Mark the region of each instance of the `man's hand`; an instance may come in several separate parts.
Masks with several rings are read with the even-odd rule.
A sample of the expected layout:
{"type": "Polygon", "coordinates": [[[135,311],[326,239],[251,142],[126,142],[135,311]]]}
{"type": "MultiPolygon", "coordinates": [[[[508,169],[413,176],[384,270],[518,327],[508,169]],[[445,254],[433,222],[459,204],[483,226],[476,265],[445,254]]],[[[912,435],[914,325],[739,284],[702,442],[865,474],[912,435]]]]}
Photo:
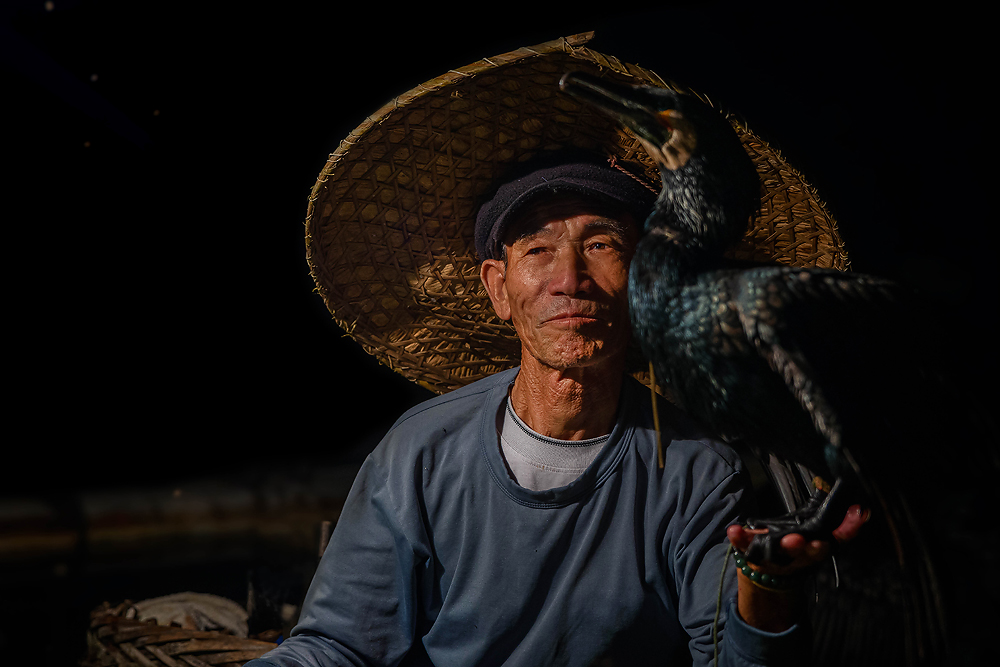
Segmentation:
{"type": "MultiPolygon", "coordinates": [[[[825,560],[828,556],[832,546],[830,542],[822,540],[807,541],[799,534],[793,533],[783,537],[780,543],[785,552],[792,558],[792,563],[785,566],[769,564],[759,567],[761,571],[778,574],[790,574],[825,560]]],[[[858,504],[849,508],[841,525],[833,531],[833,537],[839,542],[846,542],[855,538],[862,525],[869,519],[870,511],[861,509],[858,504]]],[[[766,533],[766,529],[747,529],[735,523],[727,529],[727,535],[734,548],[742,552],[746,551],[754,535],[766,533]]]]}
{"type": "MultiPolygon", "coordinates": [[[[787,629],[797,622],[800,608],[798,591],[774,591],[762,588],[739,572],[738,611],[745,622],[759,629],[771,632],[779,632],[787,629]]],[[[794,574],[821,562],[829,556],[832,546],[831,542],[824,540],[807,541],[802,535],[794,533],[782,537],[780,544],[785,553],[792,559],[790,564],[781,566],[770,563],[750,566],[754,569],[765,573],[786,576],[794,574]]],[[[832,534],[837,542],[846,542],[854,539],[871,513],[855,505],[848,509],[843,522],[832,534]]],[[[733,547],[741,552],[745,552],[755,534],[764,533],[766,529],[757,530],[747,529],[739,525],[731,525],[726,532],[733,547]]]]}

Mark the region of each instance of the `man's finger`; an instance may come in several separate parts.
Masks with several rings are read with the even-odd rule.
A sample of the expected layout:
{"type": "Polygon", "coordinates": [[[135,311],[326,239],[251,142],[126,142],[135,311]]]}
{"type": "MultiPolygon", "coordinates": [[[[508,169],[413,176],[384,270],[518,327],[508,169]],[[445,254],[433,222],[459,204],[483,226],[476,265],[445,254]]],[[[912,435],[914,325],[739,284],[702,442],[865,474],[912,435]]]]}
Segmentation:
{"type": "Polygon", "coordinates": [[[843,521],[839,527],[833,531],[833,535],[838,541],[843,542],[848,541],[856,537],[862,525],[867,522],[871,515],[870,510],[864,510],[858,505],[853,505],[848,510],[843,521]]]}

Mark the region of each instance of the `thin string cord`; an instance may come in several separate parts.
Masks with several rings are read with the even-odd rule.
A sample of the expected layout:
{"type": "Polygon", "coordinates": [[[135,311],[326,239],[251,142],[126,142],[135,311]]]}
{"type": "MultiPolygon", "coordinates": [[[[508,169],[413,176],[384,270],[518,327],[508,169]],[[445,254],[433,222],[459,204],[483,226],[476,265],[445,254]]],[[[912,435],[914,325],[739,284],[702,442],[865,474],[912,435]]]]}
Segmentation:
{"type": "Polygon", "coordinates": [[[652,362],[649,362],[651,396],[652,404],[652,409],[656,439],[658,462],[659,468],[663,469],[665,464],[664,455],[660,431],[660,427],[657,404],[658,403],[656,389],[656,378],[654,368],[652,362]]]}
{"type": "Polygon", "coordinates": [[[714,619],[712,632],[714,651],[714,666],[718,667],[719,661],[718,626],[721,613],[726,571],[730,557],[733,551],[733,546],[731,542],[727,548],[725,555],[718,589],[716,611],[714,619]]]}

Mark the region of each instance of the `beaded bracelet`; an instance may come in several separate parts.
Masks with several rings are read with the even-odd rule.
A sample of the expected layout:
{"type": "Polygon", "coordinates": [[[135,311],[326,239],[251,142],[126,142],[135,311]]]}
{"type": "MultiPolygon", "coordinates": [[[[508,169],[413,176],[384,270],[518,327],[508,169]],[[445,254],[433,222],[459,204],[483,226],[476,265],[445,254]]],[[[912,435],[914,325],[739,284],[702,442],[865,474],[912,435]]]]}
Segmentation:
{"type": "Polygon", "coordinates": [[[747,579],[759,587],[771,591],[781,592],[793,590],[799,587],[803,579],[802,575],[778,575],[759,572],[751,568],[746,559],[746,555],[734,550],[733,555],[735,564],[747,579]]]}

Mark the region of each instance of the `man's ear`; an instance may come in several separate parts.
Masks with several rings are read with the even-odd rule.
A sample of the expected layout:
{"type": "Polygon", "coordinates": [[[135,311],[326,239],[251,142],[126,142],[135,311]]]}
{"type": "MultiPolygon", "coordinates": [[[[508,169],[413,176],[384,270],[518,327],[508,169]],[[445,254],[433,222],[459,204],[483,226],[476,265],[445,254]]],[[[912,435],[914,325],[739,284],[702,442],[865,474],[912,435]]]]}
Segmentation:
{"type": "Polygon", "coordinates": [[[505,275],[506,267],[502,261],[494,259],[486,259],[481,263],[480,272],[481,280],[490,298],[495,311],[500,319],[506,321],[511,318],[511,313],[505,285],[505,275]]]}

